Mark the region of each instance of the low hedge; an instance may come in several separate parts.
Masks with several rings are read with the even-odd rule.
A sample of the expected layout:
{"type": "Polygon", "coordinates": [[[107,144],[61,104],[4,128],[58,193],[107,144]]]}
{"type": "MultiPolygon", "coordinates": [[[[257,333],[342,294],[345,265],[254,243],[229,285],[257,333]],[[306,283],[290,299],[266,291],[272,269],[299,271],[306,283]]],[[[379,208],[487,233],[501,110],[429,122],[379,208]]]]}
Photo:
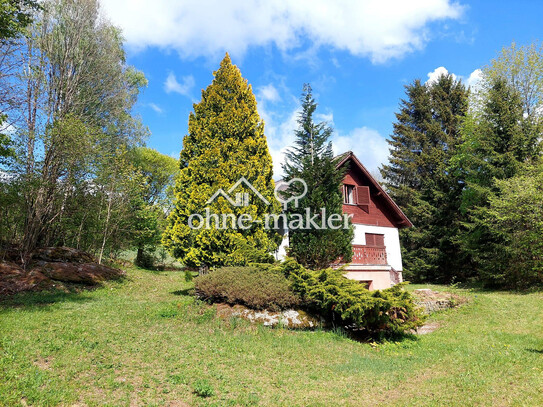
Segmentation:
{"type": "Polygon", "coordinates": [[[425,317],[415,303],[411,294],[404,290],[402,283],[385,290],[370,291],[358,282],[345,278],[342,270],[328,269],[314,271],[306,269],[291,259],[287,259],[280,267],[291,282],[291,286],[296,293],[300,295],[305,306],[329,319],[340,318],[346,325],[354,325],[359,329],[365,330],[372,334],[403,334],[424,324],[425,317]]]}
{"type": "Polygon", "coordinates": [[[225,267],[212,271],[205,275],[195,278],[195,292],[201,298],[213,302],[224,302],[232,305],[239,304],[258,310],[267,309],[274,311],[296,307],[301,305],[300,297],[292,291],[288,279],[277,269],[270,265],[260,265],[251,267],[225,267]]]}
{"type": "Polygon", "coordinates": [[[305,268],[292,259],[288,259],[280,264],[258,264],[248,267],[225,267],[211,272],[195,279],[195,291],[200,298],[215,302],[225,302],[232,305],[241,304],[254,309],[280,310],[296,307],[300,307],[331,321],[341,321],[343,325],[353,326],[360,330],[366,331],[373,336],[404,334],[424,324],[425,317],[416,305],[411,294],[403,289],[403,283],[384,290],[370,291],[357,281],[345,278],[341,269],[327,269],[314,271],[305,268]]]}

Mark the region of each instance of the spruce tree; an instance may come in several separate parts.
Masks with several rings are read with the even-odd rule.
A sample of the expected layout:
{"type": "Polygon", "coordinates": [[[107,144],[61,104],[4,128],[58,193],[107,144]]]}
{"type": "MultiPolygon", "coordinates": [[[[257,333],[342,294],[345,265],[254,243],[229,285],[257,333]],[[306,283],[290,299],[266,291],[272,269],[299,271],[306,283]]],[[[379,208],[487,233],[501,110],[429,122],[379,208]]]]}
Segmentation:
{"type": "MultiPolygon", "coordinates": [[[[311,87],[306,83],[301,98],[302,110],[298,119],[298,128],[295,132],[296,139],[294,146],[286,153],[286,160],[283,166],[286,182],[296,178],[303,179],[307,185],[307,193],[303,199],[299,200],[297,208],[290,204],[287,209],[287,217],[290,221],[297,215],[305,216],[307,208],[311,215],[320,214],[325,207],[327,218],[334,214],[342,216],[342,199],[341,188],[344,173],[336,168],[337,162],[333,155],[331,143],[329,139],[333,131],[325,122],[315,123],[313,118],[317,105],[312,95],[311,87]]],[[[299,229],[289,229],[289,254],[301,264],[307,267],[315,269],[327,268],[332,263],[341,258],[348,263],[352,257],[352,247],[353,229],[349,222],[348,228],[333,229],[328,227],[321,229],[312,228],[303,230],[299,229]]],[[[285,193],[286,196],[299,196],[301,191],[301,185],[293,182],[285,193]]]]}
{"type": "MultiPolygon", "coordinates": [[[[481,95],[482,105],[479,109],[474,109],[467,118],[462,129],[463,141],[454,158],[454,169],[463,181],[463,189],[461,210],[465,217],[462,233],[459,237],[463,250],[470,258],[476,277],[488,283],[495,284],[508,280],[499,270],[504,270],[503,254],[509,251],[509,247],[503,241],[503,227],[496,227],[501,223],[488,221],[488,210],[491,201],[498,202],[503,191],[499,187],[507,184],[499,181],[509,180],[521,173],[540,155],[541,128],[530,115],[525,115],[521,95],[505,78],[497,76],[486,76],[483,83],[484,90],[481,95]]],[[[522,207],[522,201],[517,204],[522,207]]]]}
{"type": "Polygon", "coordinates": [[[214,76],[212,84],[202,91],[202,100],[194,106],[194,112],[190,113],[188,134],[184,137],[180,160],[180,170],[175,189],[175,207],[169,217],[169,224],[163,238],[164,245],[186,265],[192,267],[203,267],[246,264],[251,261],[261,261],[269,258],[269,253],[276,249],[276,232],[265,229],[264,214],[278,212],[280,206],[274,197],[274,183],[272,179],[272,162],[264,132],[264,125],[257,112],[256,100],[250,86],[226,54],[214,76]],[[225,198],[220,196],[211,203],[206,203],[220,188],[227,192],[241,177],[245,177],[269,204],[259,198],[243,184],[229,195],[233,198],[248,193],[250,200],[247,206],[234,206],[225,198]],[[197,217],[190,218],[194,213],[206,218],[206,208],[211,215],[233,215],[238,221],[242,215],[250,215],[254,222],[241,222],[242,229],[237,223],[228,218],[220,219],[218,225],[215,218],[209,217],[209,228],[199,222],[197,217]]]}
{"type": "Polygon", "coordinates": [[[406,87],[406,99],[402,100],[390,142],[390,164],[382,166],[381,173],[390,194],[414,224],[414,228],[402,229],[400,233],[403,253],[404,271],[407,278],[417,281],[428,281],[445,282],[453,280],[460,268],[461,260],[457,239],[460,222],[459,209],[461,202],[462,186],[450,171],[450,161],[460,142],[460,124],[467,111],[468,91],[462,83],[449,75],[442,75],[435,82],[423,84],[418,80],[406,87]]]}

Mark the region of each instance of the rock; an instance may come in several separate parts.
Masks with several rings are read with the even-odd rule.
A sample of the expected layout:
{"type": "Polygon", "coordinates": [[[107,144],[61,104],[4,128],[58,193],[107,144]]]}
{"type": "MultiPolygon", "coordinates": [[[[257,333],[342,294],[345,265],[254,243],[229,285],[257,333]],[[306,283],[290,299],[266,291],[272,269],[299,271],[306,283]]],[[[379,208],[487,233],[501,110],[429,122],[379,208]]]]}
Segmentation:
{"type": "Polygon", "coordinates": [[[415,303],[427,314],[452,308],[462,304],[468,300],[466,298],[449,292],[440,292],[429,289],[417,289],[413,291],[415,299],[415,303]]]}
{"type": "Polygon", "coordinates": [[[432,295],[437,292],[432,291],[434,290],[428,289],[415,289],[414,292],[415,294],[422,295],[432,295]]]}
{"type": "Polygon", "coordinates": [[[43,274],[53,280],[72,283],[79,283],[89,285],[95,285],[106,280],[119,279],[125,275],[124,271],[95,263],[72,263],[50,262],[38,262],[37,267],[43,274]]]}
{"type": "Polygon", "coordinates": [[[295,309],[281,311],[253,310],[241,305],[237,305],[231,306],[227,304],[217,304],[217,311],[219,316],[223,318],[233,317],[240,317],[254,323],[261,323],[265,326],[273,326],[281,324],[289,328],[296,328],[300,329],[313,328],[322,325],[323,321],[301,310],[293,310],[295,309]]]}
{"type": "Polygon", "coordinates": [[[96,263],[96,259],[88,253],[77,249],[65,247],[44,247],[36,250],[32,256],[33,260],[49,262],[81,263],[96,263]]]}
{"type": "Polygon", "coordinates": [[[20,267],[12,263],[0,263],[0,296],[14,294],[23,291],[37,291],[49,288],[54,284],[51,280],[38,270],[31,270],[27,272],[20,267]]]}

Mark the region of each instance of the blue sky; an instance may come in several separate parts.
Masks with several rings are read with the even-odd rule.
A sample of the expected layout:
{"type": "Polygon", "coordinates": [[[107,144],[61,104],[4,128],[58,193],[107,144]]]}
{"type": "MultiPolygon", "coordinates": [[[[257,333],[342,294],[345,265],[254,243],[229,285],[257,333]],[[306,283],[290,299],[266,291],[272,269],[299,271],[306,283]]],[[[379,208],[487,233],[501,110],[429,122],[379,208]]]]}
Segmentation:
{"type": "Polygon", "coordinates": [[[192,104],[199,101],[201,90],[211,84],[212,74],[227,51],[252,86],[258,101],[259,112],[266,124],[265,131],[274,161],[276,176],[280,175],[281,152],[292,143],[299,96],[304,82],[311,83],[319,108],[320,119],[328,121],[335,129],[333,141],[337,153],[351,149],[371,171],[375,171],[388,155],[386,139],[390,134],[400,99],[404,96],[404,85],[418,78],[427,81],[431,75],[446,70],[472,84],[476,83],[480,69],[513,41],[523,45],[543,38],[543,1],[484,1],[414,0],[409,1],[303,0],[292,1],[206,0],[195,2],[172,0],[102,0],[105,15],[123,29],[128,55],[128,62],[144,72],[150,84],[140,97],[136,110],[152,133],[147,145],[177,158],[186,132],[192,104]]]}

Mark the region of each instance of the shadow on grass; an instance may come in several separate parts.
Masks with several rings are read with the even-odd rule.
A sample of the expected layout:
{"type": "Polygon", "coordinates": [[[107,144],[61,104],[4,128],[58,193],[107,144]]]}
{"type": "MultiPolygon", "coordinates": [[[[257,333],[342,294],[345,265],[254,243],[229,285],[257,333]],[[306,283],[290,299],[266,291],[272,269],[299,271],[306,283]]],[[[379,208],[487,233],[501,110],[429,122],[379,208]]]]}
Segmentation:
{"type": "Polygon", "coordinates": [[[60,290],[54,290],[38,292],[25,292],[16,294],[0,300],[0,310],[12,308],[42,308],[56,303],[67,302],[84,302],[94,300],[89,296],[84,294],[84,290],[72,288],[68,292],[60,290]]]}
{"type": "Polygon", "coordinates": [[[542,354],[543,356],[543,349],[538,350],[538,349],[529,348],[525,350],[532,353],[542,354]]]}
{"type": "Polygon", "coordinates": [[[186,288],[188,289],[180,290],[179,290],[171,292],[171,294],[178,296],[194,296],[194,288],[186,288]]]}

